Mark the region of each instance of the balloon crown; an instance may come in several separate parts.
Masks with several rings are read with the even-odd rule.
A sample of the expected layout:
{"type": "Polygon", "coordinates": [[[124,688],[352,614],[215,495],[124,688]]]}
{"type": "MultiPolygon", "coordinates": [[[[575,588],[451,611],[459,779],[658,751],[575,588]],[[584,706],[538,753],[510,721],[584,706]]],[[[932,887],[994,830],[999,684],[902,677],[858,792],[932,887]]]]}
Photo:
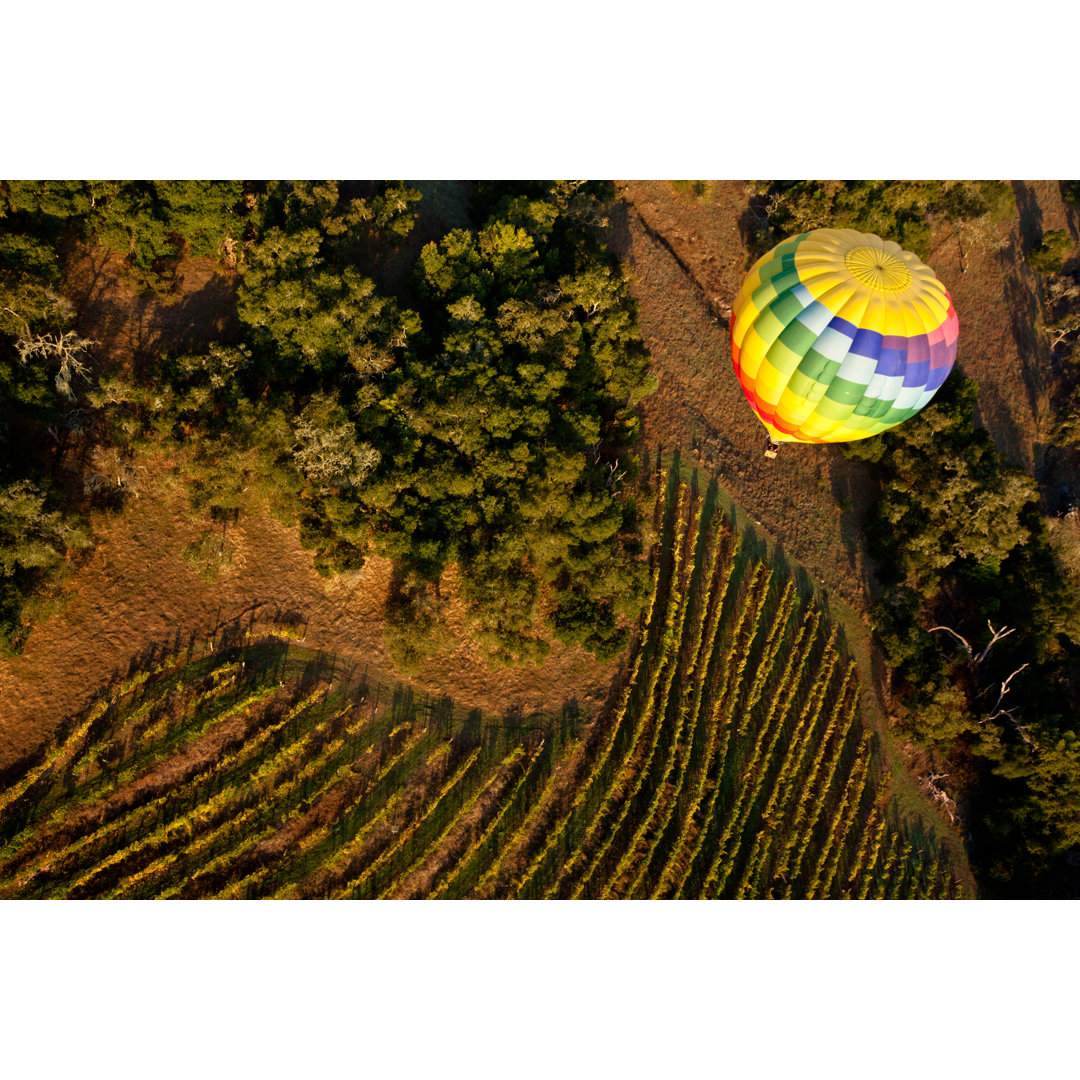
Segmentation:
{"type": "Polygon", "coordinates": [[[850,249],[845,256],[845,264],[849,271],[862,283],[883,292],[898,292],[906,288],[911,282],[911,273],[900,259],[881,248],[866,246],[858,246],[850,249]]]}

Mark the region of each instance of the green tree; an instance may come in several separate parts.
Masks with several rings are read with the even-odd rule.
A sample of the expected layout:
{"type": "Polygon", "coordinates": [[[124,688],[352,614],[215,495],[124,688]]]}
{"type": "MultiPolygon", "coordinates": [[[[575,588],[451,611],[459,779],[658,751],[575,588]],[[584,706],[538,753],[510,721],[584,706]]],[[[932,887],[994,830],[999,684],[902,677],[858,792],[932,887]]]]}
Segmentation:
{"type": "Polygon", "coordinates": [[[393,301],[377,293],[374,282],[348,267],[339,270],[327,265],[321,255],[322,240],[317,230],[307,229],[291,235],[273,228],[250,256],[238,295],[239,315],[254,332],[254,343],[264,351],[269,349],[279,362],[289,366],[287,370],[313,369],[319,375],[332,376],[348,365],[362,379],[387,370],[394,362],[395,350],[404,347],[408,334],[416,329],[415,318],[399,313],[393,301]]]}
{"type": "Polygon", "coordinates": [[[1078,791],[1074,747],[1077,736],[1076,658],[1080,653],[1080,604],[1059,560],[1040,511],[1036,482],[1003,461],[984,430],[975,428],[976,385],[955,371],[931,404],[919,416],[876,439],[849,445],[846,455],[871,463],[882,489],[869,525],[873,548],[889,588],[873,612],[878,639],[893,673],[893,707],[909,737],[936,748],[963,784],[982,874],[1000,895],[1028,894],[1078,838],[1070,823],[1078,791]]]}
{"type": "Polygon", "coordinates": [[[399,671],[407,675],[420,673],[425,665],[445,648],[450,639],[445,620],[444,604],[437,585],[412,575],[394,575],[387,600],[383,637],[389,653],[399,671]]]}
{"type": "Polygon", "coordinates": [[[1027,261],[1034,269],[1044,274],[1052,274],[1060,272],[1064,265],[1065,258],[1072,246],[1071,238],[1065,230],[1051,230],[1044,233],[1039,243],[1027,254],[1027,261]]]}
{"type": "MultiPolygon", "coordinates": [[[[316,564],[327,571],[358,565],[369,535],[381,553],[393,560],[402,580],[438,582],[447,564],[458,563],[473,633],[496,662],[536,661],[548,652],[547,633],[610,656],[626,639],[618,622],[632,611],[645,586],[636,511],[618,493],[636,467],[627,451],[638,431],[631,405],[653,386],[625,281],[583,221],[600,222],[599,194],[558,185],[512,185],[485,191],[489,217],[479,229],[456,229],[421,250],[415,270],[423,327],[367,382],[358,371],[356,396],[335,396],[355,424],[357,446],[378,447],[379,459],[362,481],[312,496],[301,534],[316,550],[316,564]]],[[[422,624],[408,617],[413,602],[397,604],[396,635],[422,624]]]]}
{"type": "Polygon", "coordinates": [[[9,655],[20,650],[30,628],[21,620],[24,603],[50,582],[62,565],[66,552],[87,547],[90,543],[89,530],[79,517],[49,507],[46,492],[30,480],[20,479],[0,486],[0,601],[0,654],[9,655]]]}
{"type": "Polygon", "coordinates": [[[751,184],[753,204],[763,223],[755,242],[762,252],[786,236],[824,227],[857,229],[893,241],[927,259],[933,226],[938,222],[950,224],[965,247],[981,244],[997,245],[995,227],[1015,216],[1015,198],[1008,184],[997,181],[758,181],[751,184]]]}
{"type": "Polygon", "coordinates": [[[183,255],[219,257],[237,249],[246,229],[242,183],[234,181],[13,181],[0,184],[0,217],[7,213],[14,221],[31,225],[36,234],[54,241],[66,231],[85,241],[100,243],[123,254],[133,279],[143,286],[163,293],[173,287],[176,265],[183,255]]]}
{"type": "Polygon", "coordinates": [[[238,294],[238,309],[262,362],[264,374],[275,382],[291,385],[306,374],[329,389],[344,379],[362,383],[389,369],[419,327],[418,317],[378,291],[374,282],[354,268],[357,253],[380,230],[398,240],[411,229],[412,215],[408,208],[420,196],[410,189],[392,186],[374,201],[344,197],[335,182],[271,184],[258,211],[262,231],[248,256],[238,294]]]}

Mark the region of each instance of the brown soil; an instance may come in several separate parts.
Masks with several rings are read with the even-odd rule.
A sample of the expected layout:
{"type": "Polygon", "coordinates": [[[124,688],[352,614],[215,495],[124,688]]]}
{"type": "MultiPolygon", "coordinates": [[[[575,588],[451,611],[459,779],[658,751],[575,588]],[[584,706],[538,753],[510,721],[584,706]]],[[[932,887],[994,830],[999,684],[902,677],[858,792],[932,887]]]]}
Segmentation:
{"type": "MultiPolygon", "coordinates": [[[[95,523],[96,548],[87,563],[72,574],[65,609],[35,626],[21,655],[0,664],[0,769],[33,751],[46,740],[64,716],[84,707],[111,677],[126,670],[131,657],[153,645],[195,632],[207,633],[260,603],[298,615],[307,623],[306,645],[331,651],[368,666],[372,677],[389,681],[399,678],[382,641],[383,604],[389,586],[391,563],[373,556],[362,570],[327,582],[314,571],[311,554],[300,547],[298,528],[286,528],[257,506],[228,531],[235,550],[233,561],[212,585],[202,581],[179,555],[183,547],[198,536],[203,526],[190,521],[181,503],[158,481],[120,517],[95,523]]],[[[410,680],[420,691],[442,695],[497,716],[514,706],[558,710],[567,699],[576,698],[587,708],[602,704],[619,664],[598,662],[580,649],[555,645],[543,665],[493,671],[467,637],[454,574],[448,572],[442,589],[449,598],[450,647],[410,680]]]]}
{"type": "Polygon", "coordinates": [[[104,247],[79,247],[70,251],[65,262],[66,291],[78,311],[78,330],[100,343],[95,351],[111,365],[126,366],[138,358],[149,358],[168,351],[177,354],[198,351],[213,341],[236,341],[239,331],[235,299],[237,276],[212,258],[183,259],[177,267],[171,293],[164,296],[139,291],[127,277],[122,256],[104,247]]]}
{"type": "Polygon", "coordinates": [[[727,316],[746,267],[746,254],[739,223],[749,211],[743,183],[729,182],[714,184],[714,200],[706,204],[680,197],[667,183],[643,182],[621,185],[627,206],[615,218],[615,249],[629,260],[641,328],[660,382],[659,390],[642,401],[643,436],[647,445],[669,451],[679,448],[716,477],[737,503],[795,558],[837,595],[861,609],[872,581],[858,522],[858,511],[873,494],[865,472],[830,446],[785,446],[774,462],[763,457],[765,431],[747,404],[732,370],[727,316]],[[837,499],[846,500],[850,509],[841,509],[837,499]]]}

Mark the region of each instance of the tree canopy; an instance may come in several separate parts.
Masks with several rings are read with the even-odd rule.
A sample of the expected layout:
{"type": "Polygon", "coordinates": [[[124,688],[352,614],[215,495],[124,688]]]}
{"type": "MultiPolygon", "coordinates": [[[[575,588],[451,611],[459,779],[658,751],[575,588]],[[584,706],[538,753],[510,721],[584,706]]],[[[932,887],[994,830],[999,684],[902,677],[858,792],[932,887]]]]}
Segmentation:
{"type": "Polygon", "coordinates": [[[995,243],[993,227],[1015,216],[1015,198],[1008,184],[998,181],[859,181],[758,181],[753,183],[754,203],[761,224],[755,242],[762,252],[786,236],[822,227],[851,228],[892,240],[926,260],[928,256],[934,218],[947,221],[971,243],[995,243]]]}
{"type": "Polygon", "coordinates": [[[1074,708],[1080,673],[1080,606],[1049,539],[1035,480],[1004,462],[984,429],[975,426],[976,384],[955,371],[931,404],[918,416],[877,439],[845,446],[846,456],[872,462],[882,490],[866,526],[887,587],[873,614],[884,655],[894,670],[894,703],[908,736],[938,749],[963,781],[974,806],[975,859],[985,872],[987,888],[1026,891],[1080,840],[1071,794],[1080,791],[1079,730],[1074,708]]]}
{"type": "Polygon", "coordinates": [[[417,249],[410,300],[390,295],[363,269],[376,263],[371,252],[400,246],[412,230],[418,193],[398,183],[365,194],[330,181],[258,185],[244,197],[245,238],[237,299],[243,342],[213,345],[205,355],[170,357],[134,378],[113,374],[92,391],[93,403],[107,411],[114,439],[143,438],[181,450],[193,508],[219,518],[238,511],[249,488],[261,490],[286,520],[299,520],[301,539],[325,575],[358,568],[372,550],[394,561],[388,640],[403,664],[430,648],[441,627],[440,581],[451,563],[457,566],[475,637],[497,663],[542,659],[552,636],[610,657],[622,647],[646,577],[636,505],[624,490],[637,471],[630,450],[639,433],[633,405],[655,386],[621,267],[604,249],[602,227],[611,192],[601,184],[488,185],[477,193],[474,228],[457,228],[417,249]]]}
{"type": "MultiPolygon", "coordinates": [[[[359,565],[369,540],[414,583],[412,592],[434,589],[447,564],[458,563],[479,639],[503,662],[540,657],[548,646],[536,626],[545,613],[556,636],[610,656],[625,640],[616,617],[640,593],[640,546],[633,504],[619,498],[619,479],[631,466],[625,451],[638,434],[631,404],[649,389],[647,363],[624,280],[598,240],[581,234],[570,215],[583,200],[600,201],[594,193],[556,185],[524,195],[488,192],[488,218],[476,229],[456,229],[421,250],[415,273],[420,313],[405,312],[362,368],[353,356],[336,356],[337,369],[352,369],[343,387],[331,393],[345,412],[321,413],[319,441],[307,434],[309,471],[315,447],[341,446],[346,412],[353,423],[349,460],[365,462],[364,478],[313,489],[303,516],[304,539],[317,548],[317,565],[329,571],[359,565]]],[[[400,620],[417,605],[403,601],[395,607],[400,620]]]]}

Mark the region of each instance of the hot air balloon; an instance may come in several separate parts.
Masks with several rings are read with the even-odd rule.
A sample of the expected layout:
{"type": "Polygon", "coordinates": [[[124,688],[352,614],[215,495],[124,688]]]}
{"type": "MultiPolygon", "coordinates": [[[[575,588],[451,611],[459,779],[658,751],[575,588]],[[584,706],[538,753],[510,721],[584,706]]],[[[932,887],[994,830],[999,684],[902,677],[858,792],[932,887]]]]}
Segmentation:
{"type": "Polygon", "coordinates": [[[774,456],[778,443],[789,441],[815,443],[849,441],[874,436],[910,418],[929,402],[955,363],[959,322],[948,292],[928,266],[894,242],[850,229],[819,229],[784,240],[755,263],[733,303],[730,326],[734,366],[745,395],[768,432],[767,456],[774,456]]]}

